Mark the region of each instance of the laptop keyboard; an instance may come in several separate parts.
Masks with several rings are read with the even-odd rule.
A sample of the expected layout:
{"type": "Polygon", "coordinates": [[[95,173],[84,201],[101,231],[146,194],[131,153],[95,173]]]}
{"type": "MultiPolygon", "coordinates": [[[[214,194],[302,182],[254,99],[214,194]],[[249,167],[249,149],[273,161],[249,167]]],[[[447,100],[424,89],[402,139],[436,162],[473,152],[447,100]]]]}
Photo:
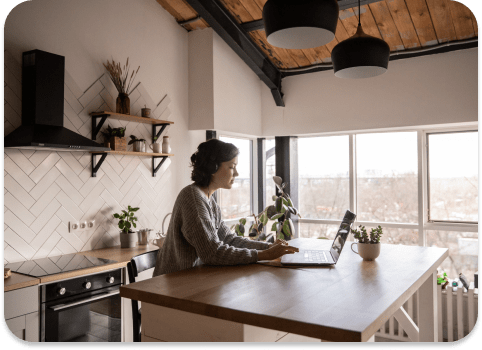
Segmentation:
{"type": "Polygon", "coordinates": [[[321,263],[323,262],[327,262],[327,260],[326,255],[324,251],[314,250],[316,251],[311,251],[307,250],[309,251],[304,251],[304,260],[307,262],[317,262],[321,263]]]}

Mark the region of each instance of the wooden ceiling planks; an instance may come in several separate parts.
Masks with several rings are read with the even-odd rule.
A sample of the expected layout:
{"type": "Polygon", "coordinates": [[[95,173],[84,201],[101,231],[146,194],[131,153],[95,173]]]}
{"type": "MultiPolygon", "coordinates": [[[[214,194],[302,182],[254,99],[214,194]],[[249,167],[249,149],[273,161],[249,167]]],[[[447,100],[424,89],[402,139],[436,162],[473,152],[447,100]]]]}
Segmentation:
{"type": "MultiPolygon", "coordinates": [[[[385,40],[389,45],[392,52],[434,45],[450,41],[464,40],[478,36],[478,28],[474,15],[463,5],[457,2],[449,0],[384,0],[362,6],[361,13],[361,22],[365,33],[385,40]]],[[[271,46],[267,41],[264,30],[258,30],[249,33],[250,37],[265,54],[278,68],[285,69],[304,67],[317,64],[331,62],[331,52],[338,43],[347,39],[355,33],[358,23],[358,9],[349,9],[340,11],[335,39],[327,45],[311,49],[295,50],[289,50],[271,46]]],[[[262,19],[262,10],[267,0],[219,0],[240,24],[262,19]]],[[[197,14],[185,0],[155,0],[160,4],[180,22],[196,18],[197,14]]],[[[201,19],[184,26],[187,30],[203,29],[210,26],[201,19]]]]}
{"type": "Polygon", "coordinates": [[[380,1],[380,2],[369,4],[370,9],[383,38],[389,45],[392,52],[401,51],[405,49],[398,30],[392,17],[387,5],[386,1],[380,1]]]}
{"type": "Polygon", "coordinates": [[[473,24],[471,11],[464,5],[460,3],[455,1],[450,1],[450,10],[455,29],[456,34],[458,40],[464,40],[475,37],[476,33],[473,24]]]}
{"type": "Polygon", "coordinates": [[[450,6],[449,2],[452,0],[426,0],[427,5],[430,12],[432,22],[439,42],[442,43],[457,40],[457,36],[455,30],[450,11],[450,6]]]}
{"type": "Polygon", "coordinates": [[[421,45],[422,47],[436,45],[439,43],[435,32],[431,18],[430,13],[425,0],[411,0],[406,2],[406,4],[412,19],[412,21],[416,29],[416,32],[421,45]]]}

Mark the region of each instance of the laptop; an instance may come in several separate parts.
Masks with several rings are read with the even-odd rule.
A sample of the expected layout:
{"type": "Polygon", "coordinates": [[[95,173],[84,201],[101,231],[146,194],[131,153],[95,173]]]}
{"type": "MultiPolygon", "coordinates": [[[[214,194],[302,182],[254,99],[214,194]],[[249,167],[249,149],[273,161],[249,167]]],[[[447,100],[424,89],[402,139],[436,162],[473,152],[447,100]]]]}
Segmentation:
{"type": "Polygon", "coordinates": [[[332,265],[336,264],[350,232],[352,224],[355,220],[356,216],[352,211],[347,210],[344,216],[330,250],[301,250],[297,253],[283,255],[281,259],[281,264],[285,265],[300,266],[317,266],[332,265]]]}

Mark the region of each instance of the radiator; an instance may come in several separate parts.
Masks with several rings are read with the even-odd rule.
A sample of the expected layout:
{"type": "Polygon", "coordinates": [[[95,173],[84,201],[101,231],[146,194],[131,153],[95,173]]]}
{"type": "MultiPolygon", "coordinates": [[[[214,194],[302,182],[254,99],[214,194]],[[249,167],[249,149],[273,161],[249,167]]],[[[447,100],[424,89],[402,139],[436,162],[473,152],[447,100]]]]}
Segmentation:
{"type": "MultiPolygon", "coordinates": [[[[465,292],[465,288],[458,288],[448,287],[443,291],[440,285],[437,286],[438,302],[438,342],[453,342],[461,339],[471,332],[476,322],[478,314],[478,289],[474,289],[473,283],[471,283],[469,290],[465,292]]],[[[397,341],[409,342],[411,341],[403,330],[399,325],[396,319],[392,316],[380,329],[375,335],[377,341],[383,341],[381,338],[397,341]]],[[[414,293],[403,306],[405,310],[418,327],[418,292],[414,293]]]]}

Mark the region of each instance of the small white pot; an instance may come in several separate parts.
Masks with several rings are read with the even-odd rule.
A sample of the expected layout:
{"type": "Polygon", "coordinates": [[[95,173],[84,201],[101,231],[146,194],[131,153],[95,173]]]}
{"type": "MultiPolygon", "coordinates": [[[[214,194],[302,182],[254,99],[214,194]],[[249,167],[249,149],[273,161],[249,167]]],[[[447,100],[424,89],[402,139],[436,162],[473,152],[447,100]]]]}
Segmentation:
{"type": "Polygon", "coordinates": [[[145,142],[141,141],[135,141],[133,144],[133,151],[136,152],[145,152],[145,142]]]}
{"type": "Polygon", "coordinates": [[[363,259],[364,260],[368,261],[372,261],[376,259],[380,254],[380,247],[381,247],[380,243],[371,244],[367,243],[360,243],[356,242],[352,243],[351,247],[352,251],[360,255],[363,259]],[[353,245],[355,245],[356,244],[358,249],[358,252],[353,249],[353,245]]]}
{"type": "Polygon", "coordinates": [[[123,233],[125,232],[121,231],[120,236],[121,248],[132,248],[136,247],[136,244],[138,240],[138,237],[137,232],[127,233],[123,233]]]}

